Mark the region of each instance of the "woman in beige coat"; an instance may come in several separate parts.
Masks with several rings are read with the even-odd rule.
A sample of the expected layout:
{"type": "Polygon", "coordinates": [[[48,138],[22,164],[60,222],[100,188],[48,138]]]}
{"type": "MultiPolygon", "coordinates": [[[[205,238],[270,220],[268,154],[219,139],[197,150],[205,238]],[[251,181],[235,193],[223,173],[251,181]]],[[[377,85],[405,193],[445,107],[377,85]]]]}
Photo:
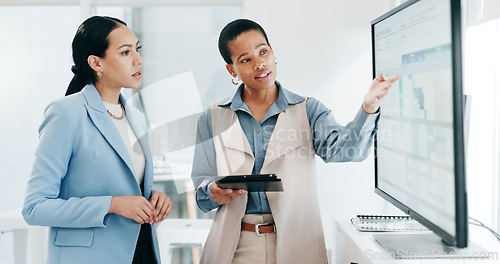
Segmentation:
{"type": "Polygon", "coordinates": [[[213,104],[198,124],[198,143],[196,147],[192,176],[196,189],[197,205],[205,212],[218,209],[203,252],[201,263],[217,264],[224,263],[326,263],[327,261],[316,187],[315,154],[320,156],[325,162],[344,161],[362,161],[369,155],[379,116],[379,100],[385,96],[397,76],[386,79],[380,74],[373,82],[356,117],[346,126],[338,125],[330,111],[318,99],[302,97],[289,91],[276,81],[277,61],[265,32],[256,22],[240,18],[226,25],[219,36],[219,49],[234,84],[242,82],[234,96],[213,104]],[[284,192],[248,192],[244,190],[221,189],[213,181],[213,176],[275,173],[282,179],[284,192]]]}

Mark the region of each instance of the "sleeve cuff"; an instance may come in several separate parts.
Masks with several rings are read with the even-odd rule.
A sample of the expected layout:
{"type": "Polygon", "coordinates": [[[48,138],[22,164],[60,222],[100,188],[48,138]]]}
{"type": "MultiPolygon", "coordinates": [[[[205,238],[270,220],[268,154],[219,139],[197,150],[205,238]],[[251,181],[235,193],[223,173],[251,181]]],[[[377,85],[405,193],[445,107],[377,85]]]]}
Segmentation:
{"type": "Polygon", "coordinates": [[[211,193],[210,187],[213,182],[210,182],[207,186],[207,193],[210,201],[213,207],[216,208],[220,206],[220,204],[219,204],[212,198],[211,193]]]}
{"type": "Polygon", "coordinates": [[[380,110],[380,106],[376,113],[370,114],[366,113],[363,108],[362,106],[361,106],[354,120],[355,126],[361,128],[361,130],[366,131],[371,131],[376,129],[380,114],[381,108],[380,110]]]}
{"type": "Polygon", "coordinates": [[[105,200],[107,204],[107,206],[105,206],[106,211],[102,220],[102,226],[99,227],[107,227],[110,219],[110,215],[109,213],[111,205],[112,196],[106,196],[102,199],[105,200]]]}
{"type": "Polygon", "coordinates": [[[207,183],[203,183],[200,187],[199,186],[196,192],[196,199],[198,206],[202,211],[207,212],[219,207],[220,206],[211,196],[210,187],[209,189],[211,182],[207,183]]]}

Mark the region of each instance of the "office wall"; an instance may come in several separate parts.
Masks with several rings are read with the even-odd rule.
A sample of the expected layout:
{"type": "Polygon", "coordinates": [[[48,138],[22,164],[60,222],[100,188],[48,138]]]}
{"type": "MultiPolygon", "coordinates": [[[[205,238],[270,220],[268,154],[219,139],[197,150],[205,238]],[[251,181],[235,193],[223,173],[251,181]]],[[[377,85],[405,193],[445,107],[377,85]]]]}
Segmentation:
{"type": "Polygon", "coordinates": [[[38,141],[38,128],[43,119],[43,112],[48,103],[58,98],[63,97],[66,89],[73,75],[70,70],[72,64],[71,55],[71,41],[80,22],[79,7],[18,7],[0,6],[0,33],[2,41],[0,41],[0,70],[1,82],[0,89],[1,93],[0,114],[1,125],[0,134],[0,212],[10,209],[21,207],[25,196],[26,184],[34,158],[34,150],[38,141]]]}
{"type": "MultiPolygon", "coordinates": [[[[287,88],[299,94],[316,97],[332,110],[338,122],[345,125],[353,118],[361,106],[365,94],[368,90],[372,80],[370,26],[370,21],[389,10],[394,3],[388,0],[345,1],[341,0],[328,1],[320,0],[310,0],[306,1],[292,0],[269,1],[263,0],[247,0],[244,7],[244,16],[260,23],[267,33],[275,54],[279,59],[277,79],[287,88]]],[[[357,214],[380,213],[385,209],[386,203],[374,193],[374,158],[372,154],[362,163],[346,163],[326,164],[317,157],[319,195],[327,246],[330,247],[331,235],[331,217],[351,217],[357,214]]],[[[300,213],[299,207],[296,213],[300,213]]]]}

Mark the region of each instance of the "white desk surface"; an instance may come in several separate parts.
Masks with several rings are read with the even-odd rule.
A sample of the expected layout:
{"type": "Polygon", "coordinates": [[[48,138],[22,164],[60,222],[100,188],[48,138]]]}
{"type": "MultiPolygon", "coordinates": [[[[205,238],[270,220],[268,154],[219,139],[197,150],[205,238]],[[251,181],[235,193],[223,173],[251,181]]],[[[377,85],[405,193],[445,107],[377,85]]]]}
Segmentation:
{"type": "Polygon", "coordinates": [[[0,213],[0,230],[3,229],[28,229],[29,225],[25,222],[22,216],[22,210],[21,208],[18,208],[14,209],[3,212],[0,213]]]}
{"type": "MultiPolygon", "coordinates": [[[[470,225],[470,240],[482,247],[483,249],[492,254],[493,257],[488,260],[482,259],[431,259],[422,260],[394,259],[375,239],[373,235],[378,232],[359,232],[350,221],[350,218],[342,218],[338,219],[334,219],[333,223],[337,233],[337,236],[343,235],[349,244],[355,249],[362,260],[367,263],[382,264],[419,264],[423,263],[430,264],[438,263],[455,264],[467,264],[471,263],[492,264],[500,264],[500,242],[496,241],[490,233],[486,229],[473,226],[470,225]]],[[[333,240],[336,240],[335,235],[333,240]]]]}
{"type": "Polygon", "coordinates": [[[29,226],[24,220],[21,207],[0,213],[0,230],[13,230],[14,254],[14,264],[27,264],[28,246],[31,248],[31,259],[33,264],[40,264],[45,263],[46,258],[47,236],[48,227],[36,226],[29,226]]]}

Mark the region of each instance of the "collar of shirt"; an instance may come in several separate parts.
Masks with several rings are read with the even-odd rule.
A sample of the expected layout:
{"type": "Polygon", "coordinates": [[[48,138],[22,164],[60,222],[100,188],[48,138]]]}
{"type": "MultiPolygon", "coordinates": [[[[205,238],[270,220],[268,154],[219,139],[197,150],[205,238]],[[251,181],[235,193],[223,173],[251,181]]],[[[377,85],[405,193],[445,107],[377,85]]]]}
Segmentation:
{"type": "MultiPolygon", "coordinates": [[[[276,100],[273,105],[275,105],[278,109],[279,114],[287,109],[288,109],[288,105],[292,105],[297,104],[303,102],[305,98],[294,93],[282,87],[282,85],[278,81],[274,81],[278,89],[278,96],[276,100]]],[[[229,107],[235,112],[239,110],[247,112],[251,114],[249,109],[243,101],[241,95],[244,88],[244,84],[241,84],[232,98],[231,97],[227,98],[218,104],[218,106],[223,107],[229,107]]]]}

